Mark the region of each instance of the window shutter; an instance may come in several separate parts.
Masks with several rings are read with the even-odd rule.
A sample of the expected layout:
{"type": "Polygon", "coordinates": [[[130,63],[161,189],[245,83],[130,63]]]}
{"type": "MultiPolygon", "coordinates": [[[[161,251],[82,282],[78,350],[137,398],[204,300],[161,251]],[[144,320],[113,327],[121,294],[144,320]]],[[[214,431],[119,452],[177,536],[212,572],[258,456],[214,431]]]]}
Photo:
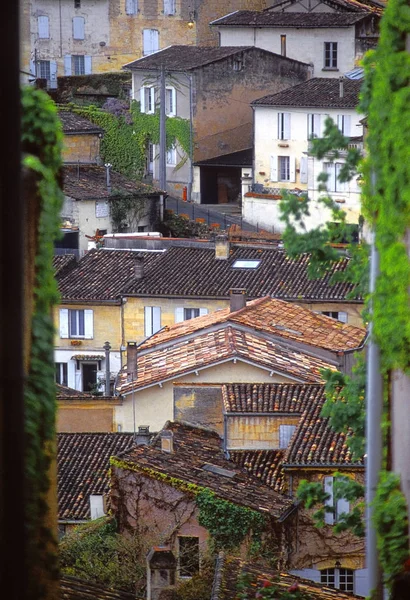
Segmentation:
{"type": "Polygon", "coordinates": [[[344,128],[343,133],[346,137],[350,137],[351,133],[351,116],[349,115],[345,115],[344,118],[344,128]]]}
{"type": "MultiPolygon", "coordinates": [[[[333,477],[329,476],[324,477],[324,491],[330,496],[325,502],[326,506],[333,508],[334,507],[333,490],[333,477]]],[[[326,524],[334,524],[334,513],[325,512],[325,517],[324,519],[326,524]]]]}
{"type": "Polygon", "coordinates": [[[137,10],[137,0],[126,0],[125,4],[125,8],[126,14],[131,15],[136,14],[137,10]]]}
{"type": "Polygon", "coordinates": [[[315,137],[320,137],[321,133],[321,115],[319,114],[314,114],[313,117],[313,126],[315,137]]]}
{"type": "Polygon", "coordinates": [[[278,113],[277,118],[277,139],[282,139],[281,130],[281,125],[282,113],[278,113]]]}
{"type": "Polygon", "coordinates": [[[103,495],[89,495],[90,503],[90,510],[91,520],[100,518],[105,515],[104,508],[104,502],[103,495]]]}
{"type": "Polygon", "coordinates": [[[37,77],[36,68],[36,63],[32,58],[30,61],[30,73],[33,77],[37,77]]]}
{"type": "Polygon", "coordinates": [[[141,87],[140,90],[140,107],[141,113],[145,113],[146,112],[145,105],[145,87],[141,87]]]}
{"type": "Polygon", "coordinates": [[[156,52],[159,48],[159,34],[158,30],[151,30],[151,52],[156,52]]]}
{"type": "Polygon", "coordinates": [[[344,498],[341,498],[337,500],[336,511],[336,520],[339,518],[342,513],[347,513],[347,515],[350,511],[350,505],[348,501],[344,498]]]}
{"type": "Polygon", "coordinates": [[[175,323],[183,322],[185,320],[184,317],[184,308],[182,307],[177,307],[175,310],[175,323]]]}
{"type": "Polygon", "coordinates": [[[47,16],[39,16],[38,19],[38,37],[41,39],[48,39],[49,37],[49,17],[47,16]]]}
{"type": "Polygon", "coordinates": [[[320,136],[318,137],[323,137],[324,135],[325,127],[325,123],[327,119],[330,115],[328,114],[327,114],[320,115],[321,119],[320,118],[321,123],[320,136]]]}
{"type": "Polygon", "coordinates": [[[308,183],[307,163],[307,157],[303,156],[302,156],[300,160],[300,183],[304,183],[304,184],[308,183]]]}
{"type": "Polygon", "coordinates": [[[152,329],[152,333],[155,333],[161,329],[161,307],[157,306],[153,306],[155,307],[152,307],[152,318],[153,324],[152,329]]]}
{"type": "Polygon", "coordinates": [[[342,312],[338,312],[338,319],[340,322],[347,323],[348,321],[348,316],[347,312],[340,311],[342,312]]]}
{"type": "Polygon", "coordinates": [[[57,62],[55,61],[50,61],[50,88],[57,88],[57,62]]]}
{"type": "Polygon", "coordinates": [[[295,156],[290,156],[289,159],[289,171],[290,175],[289,180],[291,182],[296,182],[296,161],[295,156]]]}
{"type": "Polygon", "coordinates": [[[81,370],[76,370],[75,373],[75,389],[79,391],[82,391],[81,372],[81,370]]]}
{"type": "Polygon", "coordinates": [[[93,337],[93,310],[84,310],[84,334],[85,339],[92,339],[93,337]]]}
{"type": "Polygon", "coordinates": [[[84,62],[85,74],[91,74],[92,72],[92,57],[89,55],[85,55],[84,58],[84,62]]]}
{"type": "Polygon", "coordinates": [[[149,307],[144,307],[144,333],[146,337],[147,337],[151,336],[153,332],[152,323],[152,307],[148,306],[149,307]]]}
{"type": "Polygon", "coordinates": [[[72,72],[72,59],[71,55],[65,55],[64,58],[64,74],[67,76],[71,76],[72,72]]]}
{"type": "Polygon", "coordinates": [[[150,87],[149,90],[150,101],[149,102],[150,106],[148,108],[148,112],[153,113],[155,112],[155,89],[154,87],[150,87]]]}
{"type": "Polygon", "coordinates": [[[175,0],[164,0],[164,15],[171,15],[175,14],[175,0]]]}
{"type": "Polygon", "coordinates": [[[270,180],[274,182],[278,182],[278,158],[275,154],[270,157],[270,180]]]}
{"type": "Polygon", "coordinates": [[[150,44],[151,44],[150,30],[144,28],[143,33],[143,55],[147,55],[151,52],[151,48],[150,44]]]}
{"type": "Polygon", "coordinates": [[[67,338],[69,337],[68,328],[68,309],[60,309],[60,338],[67,338]]]}
{"type": "Polygon", "coordinates": [[[72,23],[73,27],[73,39],[78,40],[83,40],[85,36],[85,21],[83,17],[73,17],[72,23]]]}
{"type": "Polygon", "coordinates": [[[290,139],[290,120],[291,116],[290,113],[283,113],[284,123],[284,135],[283,139],[288,140],[290,139]]]}
{"type": "Polygon", "coordinates": [[[206,308],[200,308],[199,315],[202,316],[207,315],[208,313],[208,309],[206,308]]]}
{"type": "Polygon", "coordinates": [[[328,163],[323,163],[323,167],[324,172],[328,175],[328,178],[326,184],[327,190],[331,192],[336,190],[335,189],[335,168],[333,163],[332,163],[326,162],[328,163]]]}
{"type": "Polygon", "coordinates": [[[287,448],[289,444],[291,438],[295,430],[296,426],[294,425],[280,425],[279,428],[279,448],[287,448]]]}

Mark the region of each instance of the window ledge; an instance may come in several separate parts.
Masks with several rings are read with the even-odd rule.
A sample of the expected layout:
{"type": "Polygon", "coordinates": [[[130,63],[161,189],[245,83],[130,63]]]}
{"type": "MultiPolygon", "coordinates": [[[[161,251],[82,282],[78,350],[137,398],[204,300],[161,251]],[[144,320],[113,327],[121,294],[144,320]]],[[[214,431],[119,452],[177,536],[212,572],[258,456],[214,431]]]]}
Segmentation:
{"type": "Polygon", "coordinates": [[[335,72],[339,71],[339,68],[335,67],[324,67],[323,66],[322,71],[335,71],[335,72]]]}

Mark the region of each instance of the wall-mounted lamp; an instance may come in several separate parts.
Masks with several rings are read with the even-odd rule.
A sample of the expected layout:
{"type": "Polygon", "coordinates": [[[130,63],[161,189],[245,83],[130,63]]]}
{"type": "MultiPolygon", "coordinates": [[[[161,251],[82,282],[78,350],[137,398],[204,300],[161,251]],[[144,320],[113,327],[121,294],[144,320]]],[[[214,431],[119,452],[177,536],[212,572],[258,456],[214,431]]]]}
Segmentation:
{"type": "Polygon", "coordinates": [[[194,27],[196,18],[196,11],[194,10],[195,11],[191,11],[189,15],[188,28],[192,29],[194,27]]]}
{"type": "Polygon", "coordinates": [[[341,567],[341,562],[338,560],[336,560],[335,564],[335,568],[340,569],[341,567]]]}

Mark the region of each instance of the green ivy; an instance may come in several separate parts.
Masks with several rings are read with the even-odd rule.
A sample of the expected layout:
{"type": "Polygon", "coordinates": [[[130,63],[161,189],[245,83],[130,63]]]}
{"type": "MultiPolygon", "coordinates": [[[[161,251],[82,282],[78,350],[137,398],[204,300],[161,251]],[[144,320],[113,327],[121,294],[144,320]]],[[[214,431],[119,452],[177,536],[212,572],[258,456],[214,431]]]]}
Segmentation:
{"type": "Polygon", "coordinates": [[[246,572],[242,572],[238,577],[236,587],[238,592],[237,596],[238,600],[250,600],[254,599],[277,600],[312,600],[312,595],[305,591],[302,591],[297,582],[291,584],[288,588],[284,588],[283,584],[279,586],[279,576],[272,579],[259,580],[254,576],[246,572]]]}
{"type": "Polygon", "coordinates": [[[247,535],[251,533],[253,538],[259,540],[266,524],[266,518],[258,512],[248,508],[242,507],[220,498],[213,492],[207,488],[196,495],[196,503],[199,509],[199,515],[198,520],[199,524],[206,528],[211,535],[214,545],[215,551],[237,548],[243,542],[247,535]]]}

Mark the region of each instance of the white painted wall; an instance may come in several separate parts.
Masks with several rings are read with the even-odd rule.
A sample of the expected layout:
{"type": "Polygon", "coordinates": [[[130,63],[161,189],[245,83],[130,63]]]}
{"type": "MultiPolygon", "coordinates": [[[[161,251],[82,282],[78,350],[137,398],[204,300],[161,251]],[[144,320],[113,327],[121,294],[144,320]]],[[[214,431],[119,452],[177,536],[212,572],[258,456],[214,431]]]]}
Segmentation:
{"type": "Polygon", "coordinates": [[[220,33],[220,46],[236,46],[253,45],[281,55],[281,35],[286,35],[286,53],[287,57],[307,63],[312,63],[314,67],[313,77],[337,77],[355,67],[355,27],[339,28],[298,29],[294,28],[262,28],[221,26],[217,28],[220,33]],[[324,70],[324,42],[338,42],[338,70],[324,70]]]}
{"type": "MultiPolygon", "coordinates": [[[[81,382],[81,371],[76,371],[76,361],[72,360],[72,356],[78,354],[91,355],[100,354],[104,354],[104,349],[85,350],[74,347],[69,349],[59,349],[57,347],[54,351],[54,363],[67,363],[67,367],[68,387],[75,389],[83,392],[81,382]]],[[[110,352],[110,372],[117,374],[121,367],[121,358],[119,352],[110,352]]],[[[105,380],[105,358],[101,362],[102,370],[97,372],[97,378],[101,377],[105,380]]]]}

